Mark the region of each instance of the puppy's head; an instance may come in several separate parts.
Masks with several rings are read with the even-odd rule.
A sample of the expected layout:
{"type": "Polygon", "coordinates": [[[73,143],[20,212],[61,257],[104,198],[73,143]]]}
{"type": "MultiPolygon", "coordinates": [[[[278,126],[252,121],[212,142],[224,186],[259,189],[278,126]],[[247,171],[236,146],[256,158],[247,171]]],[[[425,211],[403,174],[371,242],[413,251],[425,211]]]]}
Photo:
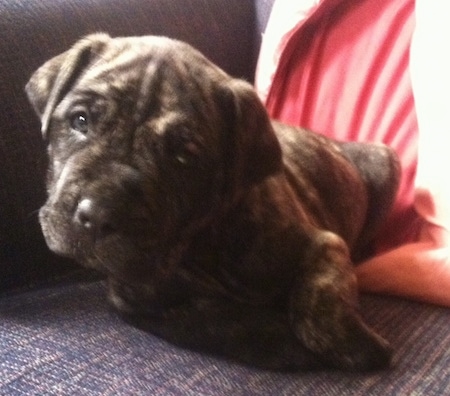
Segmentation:
{"type": "Polygon", "coordinates": [[[74,258],[84,264],[118,276],[141,277],[155,272],[178,241],[234,201],[253,185],[279,170],[281,163],[281,151],[267,114],[251,87],[245,82],[233,79],[187,44],[161,37],[111,38],[103,33],[84,38],[68,51],[48,61],[35,72],[26,87],[30,101],[41,119],[43,136],[47,140],[50,163],[47,182],[48,199],[40,212],[40,221],[48,246],[57,253],[74,258]]]}

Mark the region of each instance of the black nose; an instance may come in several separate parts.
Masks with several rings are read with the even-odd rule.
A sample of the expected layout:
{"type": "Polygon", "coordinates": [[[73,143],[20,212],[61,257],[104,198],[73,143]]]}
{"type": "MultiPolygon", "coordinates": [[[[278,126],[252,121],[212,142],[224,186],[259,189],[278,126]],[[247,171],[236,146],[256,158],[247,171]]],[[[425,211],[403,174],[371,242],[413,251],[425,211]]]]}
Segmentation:
{"type": "Polygon", "coordinates": [[[97,236],[103,236],[114,231],[114,227],[111,220],[111,213],[105,208],[95,204],[93,200],[88,198],[84,198],[79,202],[74,215],[74,221],[76,225],[80,227],[85,231],[89,232],[97,236]]]}

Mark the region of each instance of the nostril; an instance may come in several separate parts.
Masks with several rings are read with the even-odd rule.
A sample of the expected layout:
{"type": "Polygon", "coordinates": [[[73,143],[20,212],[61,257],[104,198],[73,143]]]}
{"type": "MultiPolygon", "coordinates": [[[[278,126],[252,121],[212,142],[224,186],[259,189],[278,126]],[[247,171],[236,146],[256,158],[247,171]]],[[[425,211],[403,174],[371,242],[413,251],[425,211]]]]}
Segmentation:
{"type": "Polygon", "coordinates": [[[75,212],[74,219],[75,223],[82,227],[86,231],[96,234],[97,236],[101,236],[110,233],[114,231],[114,227],[110,222],[108,211],[104,208],[98,207],[91,199],[85,198],[80,201],[75,212]]]}
{"type": "Polygon", "coordinates": [[[95,211],[93,203],[91,199],[84,199],[79,202],[75,214],[75,221],[85,229],[90,230],[95,227],[95,221],[94,219],[95,215],[95,211]]]}

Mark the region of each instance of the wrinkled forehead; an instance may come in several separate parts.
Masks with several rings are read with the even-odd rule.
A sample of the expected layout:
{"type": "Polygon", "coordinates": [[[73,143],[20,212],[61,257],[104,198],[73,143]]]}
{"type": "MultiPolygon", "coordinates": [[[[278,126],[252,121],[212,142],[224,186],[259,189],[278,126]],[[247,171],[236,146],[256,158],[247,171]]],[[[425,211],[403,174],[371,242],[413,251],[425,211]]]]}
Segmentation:
{"type": "Polygon", "coordinates": [[[82,96],[94,95],[119,101],[125,107],[127,101],[139,119],[147,117],[150,110],[154,112],[183,111],[193,115],[203,113],[208,114],[217,106],[213,103],[214,93],[222,83],[230,77],[210,62],[198,52],[191,47],[183,43],[159,37],[146,37],[142,38],[126,38],[112,40],[111,45],[98,56],[93,65],[84,72],[74,88],[82,96]]]}

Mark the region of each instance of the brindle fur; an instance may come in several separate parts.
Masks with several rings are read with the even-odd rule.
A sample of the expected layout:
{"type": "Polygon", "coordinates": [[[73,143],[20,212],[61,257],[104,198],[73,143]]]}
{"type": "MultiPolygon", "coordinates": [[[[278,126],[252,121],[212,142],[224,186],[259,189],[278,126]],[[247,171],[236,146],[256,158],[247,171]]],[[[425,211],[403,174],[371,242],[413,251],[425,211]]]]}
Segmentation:
{"type": "Polygon", "coordinates": [[[42,122],[42,132],[47,140],[50,165],[48,176],[48,199],[40,212],[40,220],[47,243],[53,251],[107,274],[110,300],[126,319],[178,345],[219,354],[253,365],[274,369],[308,369],[322,367],[356,370],[378,369],[389,365],[391,353],[388,344],[365,325],[357,311],[357,288],[351,257],[361,255],[391,205],[397,189],[399,169],[395,154],[385,146],[354,143],[339,143],[308,131],[272,122],[249,84],[230,77],[187,44],[161,37],[111,38],[103,33],[87,37],[37,70],[27,85],[27,93],[42,122]]]}

